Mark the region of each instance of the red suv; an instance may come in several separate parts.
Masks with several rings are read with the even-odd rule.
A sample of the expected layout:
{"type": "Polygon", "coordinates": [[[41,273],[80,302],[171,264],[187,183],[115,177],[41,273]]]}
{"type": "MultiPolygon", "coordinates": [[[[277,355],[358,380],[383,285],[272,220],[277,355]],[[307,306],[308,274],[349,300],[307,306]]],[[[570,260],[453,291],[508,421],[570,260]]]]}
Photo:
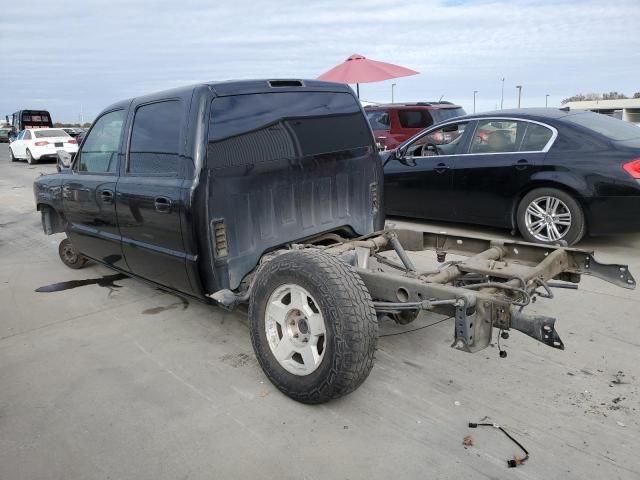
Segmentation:
{"type": "Polygon", "coordinates": [[[397,103],[366,106],[364,109],[374,134],[375,139],[381,149],[393,149],[401,143],[431,125],[459,116],[466,115],[464,108],[446,101],[439,102],[397,103]]]}

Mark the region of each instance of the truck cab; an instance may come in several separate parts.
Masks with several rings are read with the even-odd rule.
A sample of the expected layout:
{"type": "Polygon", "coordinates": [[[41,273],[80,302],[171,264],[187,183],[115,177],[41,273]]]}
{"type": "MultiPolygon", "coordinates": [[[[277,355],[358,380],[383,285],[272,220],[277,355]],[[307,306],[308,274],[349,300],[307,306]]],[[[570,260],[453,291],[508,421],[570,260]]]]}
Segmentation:
{"type": "Polygon", "coordinates": [[[99,113],[71,165],[57,174],[42,177],[35,182],[38,209],[45,215],[45,223],[66,231],[71,242],[84,257],[188,295],[202,298],[221,289],[237,289],[264,253],[281,245],[331,232],[340,232],[346,237],[362,235],[381,229],[384,221],[381,209],[382,171],[370,129],[354,94],[346,85],[314,81],[266,80],[195,85],[118,102],[99,113]]]}

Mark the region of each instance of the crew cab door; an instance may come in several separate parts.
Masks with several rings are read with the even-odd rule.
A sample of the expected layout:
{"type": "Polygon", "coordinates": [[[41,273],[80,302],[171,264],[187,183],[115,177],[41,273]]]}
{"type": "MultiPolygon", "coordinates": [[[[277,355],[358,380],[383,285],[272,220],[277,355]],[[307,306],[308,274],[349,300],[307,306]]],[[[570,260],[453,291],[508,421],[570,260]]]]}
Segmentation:
{"type": "Polygon", "coordinates": [[[507,227],[511,226],[512,212],[515,197],[529,182],[531,176],[541,168],[547,151],[555,137],[554,130],[550,127],[539,123],[518,119],[498,118],[478,119],[466,154],[458,156],[453,173],[453,191],[455,195],[455,208],[457,220],[465,222],[475,222],[507,227]]]}
{"type": "Polygon", "coordinates": [[[87,256],[125,270],[127,269],[122,254],[115,207],[115,195],[118,178],[118,168],[120,157],[123,126],[126,115],[126,110],[115,110],[104,114],[95,121],[81,149],[76,155],[71,173],[65,176],[62,182],[63,212],[69,224],[67,234],[76,248],[87,256]]]}
{"type": "Polygon", "coordinates": [[[385,181],[385,210],[387,214],[412,216],[431,219],[454,220],[452,184],[454,163],[458,157],[457,152],[464,147],[466,139],[465,133],[468,122],[459,122],[435,129],[430,129],[407,145],[402,147],[402,158],[389,161],[384,167],[385,181]]]}
{"type": "Polygon", "coordinates": [[[186,270],[186,256],[182,233],[181,216],[184,212],[184,200],[188,187],[183,192],[184,174],[183,169],[184,151],[183,125],[185,102],[178,99],[170,99],[137,105],[132,111],[132,121],[129,137],[126,166],[122,170],[117,189],[116,207],[124,254],[131,272],[141,277],[186,293],[193,293],[186,270]]]}

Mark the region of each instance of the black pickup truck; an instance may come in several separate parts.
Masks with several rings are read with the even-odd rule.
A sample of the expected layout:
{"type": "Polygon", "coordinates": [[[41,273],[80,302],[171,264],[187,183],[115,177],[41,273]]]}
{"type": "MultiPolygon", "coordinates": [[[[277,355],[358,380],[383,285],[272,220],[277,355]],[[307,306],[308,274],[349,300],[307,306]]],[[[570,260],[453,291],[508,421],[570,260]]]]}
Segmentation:
{"type": "Polygon", "coordinates": [[[352,391],[366,379],[373,365],[378,333],[378,317],[387,316],[402,324],[410,323],[423,309],[452,316],[455,335],[452,347],[472,353],[489,345],[493,329],[516,329],[554,348],[564,348],[551,317],[521,313],[536,296],[552,297],[552,287],[576,284],[582,274],[590,274],[629,289],[636,285],[626,266],[597,264],[589,251],[386,228],[383,213],[383,173],[373,136],[359,102],[348,86],[309,80],[259,80],[196,85],[118,102],[100,113],[73,159],[60,151],[58,173],[39,177],[33,187],[45,234],[67,233],[59,248],[61,260],[71,268],[81,268],[88,259],[170,290],[230,309],[248,304],[250,333],[256,356],[269,379],[284,393],[301,402],[320,403],[352,391]],[[407,251],[432,250],[441,266],[431,271],[417,269],[407,251]],[[447,254],[456,254],[456,261],[446,261],[447,254]]]}

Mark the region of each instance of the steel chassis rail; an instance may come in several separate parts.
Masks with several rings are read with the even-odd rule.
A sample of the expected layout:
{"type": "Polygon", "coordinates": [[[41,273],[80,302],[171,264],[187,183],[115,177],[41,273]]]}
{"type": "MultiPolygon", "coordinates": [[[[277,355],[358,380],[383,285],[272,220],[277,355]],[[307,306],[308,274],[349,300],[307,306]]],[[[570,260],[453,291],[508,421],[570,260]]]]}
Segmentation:
{"type": "MultiPolygon", "coordinates": [[[[374,306],[380,315],[428,310],[453,316],[455,320],[455,339],[451,347],[473,353],[490,345],[493,327],[502,330],[515,329],[553,348],[563,349],[564,345],[555,329],[555,318],[539,315],[527,315],[521,311],[536,296],[553,298],[549,283],[553,279],[578,284],[582,275],[590,275],[624,288],[635,288],[635,280],[625,265],[608,265],[597,262],[592,253],[584,250],[508,241],[408,230],[386,230],[369,236],[321,248],[328,253],[336,254],[354,266],[366,285],[374,301],[374,306]],[[465,259],[445,263],[438,271],[422,272],[416,269],[406,251],[434,251],[439,262],[445,262],[447,255],[461,256],[465,259]],[[396,251],[401,264],[379,254],[391,250],[396,251]]],[[[308,244],[293,247],[310,248],[308,244]]]]}

